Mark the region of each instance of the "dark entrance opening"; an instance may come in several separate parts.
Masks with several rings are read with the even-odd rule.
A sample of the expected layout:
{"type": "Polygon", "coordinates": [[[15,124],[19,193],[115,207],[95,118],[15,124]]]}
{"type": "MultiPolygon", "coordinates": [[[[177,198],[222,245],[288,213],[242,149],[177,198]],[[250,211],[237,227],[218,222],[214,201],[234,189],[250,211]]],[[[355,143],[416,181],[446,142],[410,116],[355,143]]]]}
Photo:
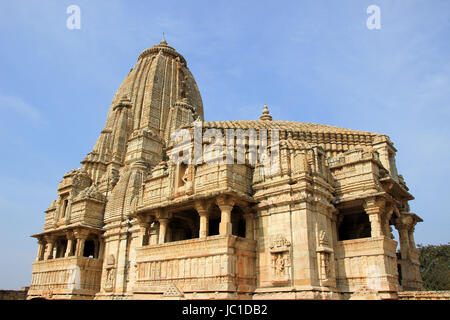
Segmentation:
{"type": "Polygon", "coordinates": [[[214,218],[216,219],[210,219],[209,222],[209,236],[219,235],[219,231],[220,219],[214,218]]]}
{"type": "Polygon", "coordinates": [[[232,231],[232,235],[241,237],[245,238],[245,231],[246,227],[245,224],[244,213],[242,209],[238,206],[234,206],[234,207],[231,213],[232,231]]]}
{"type": "Polygon", "coordinates": [[[95,248],[94,241],[92,240],[86,240],[85,243],[83,255],[85,257],[94,258],[95,252],[95,248]]]}
{"type": "Polygon", "coordinates": [[[340,241],[347,240],[371,237],[371,227],[369,217],[365,212],[363,208],[356,208],[352,210],[346,210],[340,213],[343,217],[338,232],[340,241]]]}

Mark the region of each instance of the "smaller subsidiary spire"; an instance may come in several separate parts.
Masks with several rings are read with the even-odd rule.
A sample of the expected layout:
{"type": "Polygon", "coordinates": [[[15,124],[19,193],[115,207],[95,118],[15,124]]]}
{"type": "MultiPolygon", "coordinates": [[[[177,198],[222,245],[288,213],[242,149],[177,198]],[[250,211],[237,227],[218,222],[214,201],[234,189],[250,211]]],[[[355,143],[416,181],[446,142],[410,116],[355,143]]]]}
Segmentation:
{"type": "Polygon", "coordinates": [[[271,116],[268,108],[267,105],[264,105],[263,112],[262,110],[262,115],[260,116],[260,120],[267,121],[272,121],[272,116],[271,116]]]}
{"type": "Polygon", "coordinates": [[[129,100],[127,95],[124,94],[119,101],[113,108],[113,110],[120,109],[124,107],[127,108],[131,108],[132,105],[130,100],[129,100]]]}

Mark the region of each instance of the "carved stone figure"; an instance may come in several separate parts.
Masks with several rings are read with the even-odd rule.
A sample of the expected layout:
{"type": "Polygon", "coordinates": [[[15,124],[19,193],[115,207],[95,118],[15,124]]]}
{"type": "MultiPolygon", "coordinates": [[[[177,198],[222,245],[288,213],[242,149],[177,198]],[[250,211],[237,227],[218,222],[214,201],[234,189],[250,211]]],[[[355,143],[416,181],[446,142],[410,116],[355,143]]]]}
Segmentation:
{"type": "Polygon", "coordinates": [[[115,262],[115,258],[113,254],[111,254],[107,257],[106,262],[107,266],[106,267],[106,274],[104,286],[104,290],[108,292],[112,291],[114,289],[114,285],[116,273],[115,262]]]}

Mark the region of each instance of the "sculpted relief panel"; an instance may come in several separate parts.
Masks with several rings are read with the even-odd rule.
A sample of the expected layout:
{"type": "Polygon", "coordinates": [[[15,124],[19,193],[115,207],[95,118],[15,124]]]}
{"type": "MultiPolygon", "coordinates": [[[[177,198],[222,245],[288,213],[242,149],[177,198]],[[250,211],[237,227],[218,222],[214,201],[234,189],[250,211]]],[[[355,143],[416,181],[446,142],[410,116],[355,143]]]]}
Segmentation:
{"type": "Polygon", "coordinates": [[[329,237],[326,231],[323,229],[319,231],[319,245],[317,249],[317,255],[319,270],[319,279],[322,285],[327,286],[333,285],[333,287],[335,283],[334,274],[334,252],[330,245],[329,237]]]}
{"type": "Polygon", "coordinates": [[[291,275],[291,267],[290,248],[291,244],[284,236],[280,234],[275,237],[272,241],[270,247],[271,258],[272,272],[272,282],[277,285],[290,283],[291,275]]]}
{"type": "Polygon", "coordinates": [[[106,277],[105,282],[103,287],[105,291],[109,292],[113,291],[116,272],[115,262],[115,258],[113,254],[110,254],[107,259],[106,264],[106,277]]]}

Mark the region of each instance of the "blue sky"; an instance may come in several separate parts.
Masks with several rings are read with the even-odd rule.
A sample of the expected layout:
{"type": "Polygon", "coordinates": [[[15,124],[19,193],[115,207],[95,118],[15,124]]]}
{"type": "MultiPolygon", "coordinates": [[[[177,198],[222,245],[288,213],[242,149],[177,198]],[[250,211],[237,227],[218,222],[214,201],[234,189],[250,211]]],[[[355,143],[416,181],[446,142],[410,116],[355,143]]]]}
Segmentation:
{"type": "Polygon", "coordinates": [[[450,1],[351,0],[329,1],[113,1],[45,1],[18,0],[0,2],[0,135],[0,215],[0,289],[17,289],[30,283],[31,265],[37,250],[37,241],[29,236],[42,230],[45,210],[56,195],[56,188],[64,173],[80,166],[80,161],[92,148],[105,122],[108,109],[115,92],[143,50],[159,42],[164,31],[168,43],[184,55],[201,91],[207,120],[258,119],[264,104],[268,104],[274,119],[319,123],[388,134],[398,149],[397,164],[416,200],[410,202],[412,210],[425,220],[416,227],[416,243],[431,244],[448,243],[450,225],[448,208],[450,172],[450,125],[450,1]],[[67,7],[73,3],[81,8],[81,30],[66,29],[67,7]],[[373,3],[381,8],[381,30],[368,30],[366,8],[373,3]]]}

